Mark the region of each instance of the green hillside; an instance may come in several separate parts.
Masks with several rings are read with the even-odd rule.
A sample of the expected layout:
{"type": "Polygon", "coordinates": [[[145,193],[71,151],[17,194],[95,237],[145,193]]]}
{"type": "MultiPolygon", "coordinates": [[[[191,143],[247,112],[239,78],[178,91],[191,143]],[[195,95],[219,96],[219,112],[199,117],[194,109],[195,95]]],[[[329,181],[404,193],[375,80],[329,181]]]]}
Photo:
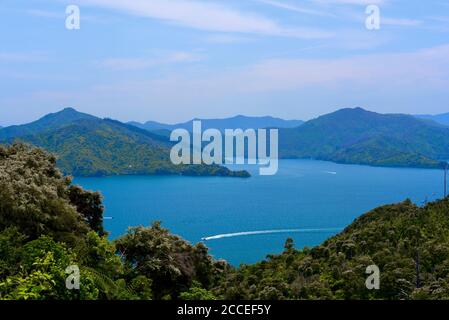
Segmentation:
{"type": "Polygon", "coordinates": [[[29,143],[43,148],[57,155],[58,166],[64,173],[76,176],[136,175],[167,175],[214,176],[248,177],[250,175],[245,171],[232,171],[222,166],[190,165],[173,165],[169,158],[171,142],[167,138],[114,120],[104,119],[77,113],[72,109],[65,109],[59,113],[45,117],[34,123],[20,127],[21,136],[9,136],[15,129],[6,128],[0,131],[7,130],[6,135],[10,137],[2,142],[12,143],[17,140],[29,143]],[[23,134],[26,132],[35,132],[32,134],[23,134]]]}
{"type": "Polygon", "coordinates": [[[33,122],[27,124],[21,125],[16,125],[7,127],[0,130],[0,141],[30,135],[36,134],[44,131],[58,128],[61,126],[80,120],[91,119],[89,120],[99,119],[91,115],[79,112],[72,108],[66,108],[59,112],[49,114],[33,122]]]}
{"type": "Polygon", "coordinates": [[[449,198],[419,207],[408,201],[399,204],[389,205],[377,208],[359,217],[341,233],[318,246],[301,250],[294,250],[292,240],[287,240],[284,252],[279,255],[270,255],[268,259],[254,265],[244,265],[230,273],[219,291],[226,299],[449,299],[449,198]],[[365,283],[367,277],[366,268],[370,265],[377,265],[380,270],[380,286],[378,290],[367,290],[365,283]]]}
{"type": "Polygon", "coordinates": [[[109,241],[102,227],[103,209],[101,194],[84,190],[71,184],[71,179],[63,176],[55,166],[55,157],[39,149],[18,145],[6,147],[0,145],[0,300],[63,300],[146,299],[176,298],[194,282],[209,288],[224,270],[227,264],[214,261],[207,253],[207,248],[201,244],[193,246],[182,239],[170,234],[156,222],[151,228],[134,228],[114,242],[109,241]],[[66,290],[66,268],[71,265],[78,265],[80,273],[80,290],[66,290]]]}
{"type": "Polygon", "coordinates": [[[307,122],[299,127],[291,129],[280,129],[280,155],[284,158],[311,158],[346,163],[384,166],[438,168],[444,166],[440,159],[449,159],[449,129],[431,121],[419,119],[408,115],[392,114],[385,115],[367,111],[360,108],[354,109],[343,109],[307,122]]]}

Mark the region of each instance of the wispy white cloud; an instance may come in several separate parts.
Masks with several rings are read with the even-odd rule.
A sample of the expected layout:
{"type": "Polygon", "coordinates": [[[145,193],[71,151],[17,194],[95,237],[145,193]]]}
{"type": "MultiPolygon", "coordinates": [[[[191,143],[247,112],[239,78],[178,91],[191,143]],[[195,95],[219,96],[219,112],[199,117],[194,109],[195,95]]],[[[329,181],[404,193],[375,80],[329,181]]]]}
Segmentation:
{"type": "Polygon", "coordinates": [[[379,5],[384,4],[388,1],[386,0],[310,0],[313,2],[323,4],[332,4],[351,5],[379,5]]]}
{"type": "Polygon", "coordinates": [[[217,33],[219,34],[214,34],[206,36],[204,39],[206,42],[216,44],[232,44],[246,42],[251,41],[251,38],[247,37],[231,34],[217,33]]]}
{"type": "Polygon", "coordinates": [[[161,54],[155,57],[143,58],[108,58],[96,63],[101,67],[110,69],[115,70],[136,70],[143,69],[165,65],[196,62],[203,60],[204,56],[197,53],[188,52],[180,51],[175,51],[177,52],[172,52],[161,54]]]}
{"type": "Polygon", "coordinates": [[[141,0],[81,0],[82,4],[117,10],[130,14],[162,20],[172,23],[198,29],[219,32],[232,32],[276,36],[306,38],[324,38],[329,37],[334,33],[318,29],[301,27],[288,27],[280,25],[275,21],[260,15],[237,10],[223,4],[210,1],[170,0],[153,0],[149,1],[141,0]]]}
{"type": "MultiPolygon", "coordinates": [[[[42,18],[55,19],[65,20],[67,16],[64,11],[56,11],[36,9],[31,9],[26,11],[26,15],[27,14],[31,16],[42,18]]],[[[82,13],[80,16],[81,21],[85,21],[103,23],[114,21],[116,20],[115,18],[93,15],[89,15],[82,13]]]]}
{"type": "Polygon", "coordinates": [[[252,91],[279,90],[289,90],[319,85],[341,86],[346,89],[349,85],[364,85],[368,88],[384,88],[398,86],[406,87],[412,91],[414,87],[424,85],[442,88],[449,85],[449,45],[440,46],[408,53],[384,54],[374,54],[335,59],[273,59],[262,61],[239,72],[239,74],[227,75],[226,77],[232,78],[235,88],[252,91]],[[236,79],[241,79],[236,86],[236,79]]]}
{"type": "MultiPolygon", "coordinates": [[[[381,10],[380,15],[380,26],[386,26],[409,27],[415,27],[420,26],[424,24],[424,20],[410,18],[394,17],[389,16],[384,14],[384,11],[381,10]]],[[[361,10],[345,10],[341,12],[342,16],[343,16],[352,21],[359,23],[364,26],[367,16],[364,10],[360,11],[361,10]]]]}
{"type": "Polygon", "coordinates": [[[381,17],[380,22],[382,24],[394,26],[411,27],[413,27],[418,26],[423,24],[422,20],[413,19],[397,18],[381,17]]]}
{"type": "Polygon", "coordinates": [[[263,3],[278,8],[303,14],[319,16],[334,16],[333,14],[325,11],[312,9],[312,8],[297,5],[289,4],[289,3],[272,0],[257,0],[257,2],[263,3]]]}
{"type": "Polygon", "coordinates": [[[51,11],[47,10],[35,9],[31,9],[27,11],[27,14],[38,17],[52,18],[63,19],[65,16],[63,11],[61,12],[51,11]]]}
{"type": "Polygon", "coordinates": [[[332,43],[333,47],[339,49],[350,50],[369,50],[381,47],[386,45],[391,42],[392,37],[390,33],[372,32],[365,29],[359,28],[361,29],[342,29],[336,37],[334,43],[332,43]]]}
{"type": "MultiPolygon", "coordinates": [[[[159,77],[142,81],[118,81],[98,85],[75,91],[41,91],[26,96],[37,103],[57,103],[61,105],[91,105],[93,100],[98,105],[103,106],[105,114],[111,113],[110,106],[114,105],[119,110],[126,107],[127,113],[138,115],[144,110],[153,114],[160,114],[162,108],[167,109],[168,115],[174,108],[177,115],[189,116],[217,112],[210,104],[232,98],[237,102],[267,94],[297,92],[316,98],[321,97],[323,92],[337,91],[342,102],[345,95],[341,92],[347,92],[351,97],[357,95],[360,101],[366,101],[366,94],[393,101],[406,94],[408,99],[415,96],[432,98],[432,93],[444,93],[449,85],[449,44],[442,46],[406,53],[363,55],[343,58],[325,59],[269,59],[244,67],[218,73],[213,71],[190,71],[183,73],[172,73],[159,77]]],[[[232,105],[228,106],[228,110],[241,111],[242,105],[237,103],[234,110],[232,105]]],[[[277,106],[279,101],[273,101],[277,106]]]]}

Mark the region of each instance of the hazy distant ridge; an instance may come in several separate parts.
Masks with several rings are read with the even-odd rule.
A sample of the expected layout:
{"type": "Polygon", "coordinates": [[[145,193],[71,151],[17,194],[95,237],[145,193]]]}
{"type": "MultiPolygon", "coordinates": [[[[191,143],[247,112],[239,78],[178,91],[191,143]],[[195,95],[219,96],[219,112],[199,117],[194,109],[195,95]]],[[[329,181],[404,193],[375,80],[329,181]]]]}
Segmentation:
{"type": "Polygon", "coordinates": [[[297,127],[304,123],[302,120],[286,120],[269,116],[261,117],[253,117],[238,115],[234,117],[221,119],[193,119],[184,123],[172,124],[166,124],[153,121],[148,121],[144,123],[134,122],[129,122],[129,124],[148,130],[173,130],[179,128],[190,130],[192,130],[192,124],[194,120],[201,120],[203,130],[213,128],[222,131],[226,129],[246,129],[251,128],[255,129],[264,128],[290,128],[297,127]]]}
{"type": "Polygon", "coordinates": [[[430,115],[416,115],[415,117],[419,118],[424,119],[432,120],[440,124],[447,126],[449,126],[449,113],[442,113],[444,114],[430,115]]]}

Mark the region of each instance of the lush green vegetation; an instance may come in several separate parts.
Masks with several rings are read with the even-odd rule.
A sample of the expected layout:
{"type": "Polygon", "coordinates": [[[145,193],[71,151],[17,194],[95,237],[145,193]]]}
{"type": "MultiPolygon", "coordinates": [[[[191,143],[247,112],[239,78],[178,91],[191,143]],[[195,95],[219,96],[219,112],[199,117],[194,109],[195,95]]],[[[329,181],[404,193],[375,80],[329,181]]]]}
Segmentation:
{"type": "Polygon", "coordinates": [[[139,227],[130,229],[128,233],[114,242],[108,240],[101,225],[103,209],[100,195],[72,185],[70,179],[63,176],[55,166],[55,158],[41,150],[18,144],[8,147],[0,147],[0,299],[174,299],[184,292],[186,297],[203,293],[215,285],[229,267],[225,262],[215,261],[208,255],[207,249],[203,244],[191,245],[177,236],[171,234],[157,223],[148,228],[139,227]],[[80,290],[67,290],[65,284],[66,276],[65,269],[71,265],[78,265],[81,273],[80,290]]]}
{"type": "Polygon", "coordinates": [[[56,168],[56,158],[44,151],[19,144],[0,147],[0,299],[215,299],[449,299],[449,198],[419,207],[407,200],[402,203],[380,207],[361,216],[342,232],[316,247],[296,250],[291,239],[286,240],[284,252],[253,265],[244,265],[234,269],[223,261],[216,261],[208,253],[208,249],[201,243],[193,245],[166,230],[156,221],[149,229],[141,226],[132,228],[123,236],[113,241],[108,240],[102,225],[103,209],[100,194],[83,190],[75,185],[56,168]],[[380,268],[380,290],[369,290],[365,288],[366,267],[373,264],[380,268]],[[71,265],[78,265],[81,276],[80,290],[68,290],[65,284],[67,276],[65,269],[71,265]]]}
{"type": "Polygon", "coordinates": [[[378,166],[434,168],[441,168],[444,164],[440,159],[449,159],[449,128],[427,120],[418,119],[412,116],[391,114],[385,115],[366,111],[360,108],[354,109],[343,109],[307,122],[296,129],[280,129],[280,156],[286,158],[312,158],[337,162],[378,166]]]}
{"type": "Polygon", "coordinates": [[[111,120],[93,119],[95,120],[81,120],[62,127],[58,129],[44,132],[33,136],[21,137],[26,141],[55,153],[58,157],[58,165],[63,172],[78,176],[131,175],[170,175],[175,174],[197,176],[208,176],[212,175],[225,176],[250,176],[245,172],[233,172],[224,167],[218,166],[192,165],[173,165],[169,157],[169,143],[163,138],[140,129],[111,120]]]}
{"type": "Polygon", "coordinates": [[[363,215],[338,235],[327,240],[322,245],[295,251],[291,240],[287,240],[283,254],[269,256],[266,260],[254,265],[242,266],[228,275],[220,293],[225,299],[449,299],[449,198],[419,207],[408,201],[398,204],[380,207],[363,215]],[[380,290],[367,290],[365,283],[367,276],[366,267],[374,264],[380,268],[380,290]]]}
{"type": "Polygon", "coordinates": [[[169,158],[171,143],[164,137],[130,125],[107,119],[101,119],[78,112],[73,109],[65,109],[58,113],[48,115],[37,121],[27,125],[11,127],[0,130],[0,139],[11,143],[17,139],[43,148],[57,155],[57,165],[66,174],[77,176],[134,175],[173,175],[250,177],[247,171],[232,171],[222,166],[190,165],[173,165],[169,158]]]}

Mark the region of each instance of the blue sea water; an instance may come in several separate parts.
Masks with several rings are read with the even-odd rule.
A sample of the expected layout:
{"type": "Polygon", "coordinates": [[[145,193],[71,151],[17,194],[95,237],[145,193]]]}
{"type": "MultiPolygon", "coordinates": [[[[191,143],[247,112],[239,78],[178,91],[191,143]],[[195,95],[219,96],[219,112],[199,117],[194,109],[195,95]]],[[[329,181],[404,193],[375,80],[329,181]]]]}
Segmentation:
{"type": "Polygon", "coordinates": [[[223,258],[235,265],[242,263],[253,263],[264,258],[269,254],[282,252],[286,237],[293,237],[297,248],[316,245],[345,227],[363,213],[380,205],[398,202],[410,197],[417,205],[443,196],[443,172],[438,170],[383,168],[353,165],[342,165],[329,162],[309,160],[280,160],[278,173],[273,176],[260,176],[256,166],[245,166],[252,174],[251,178],[156,176],[122,176],[95,178],[76,178],[75,182],[90,190],[100,191],[103,195],[106,208],[105,216],[111,216],[113,220],[105,220],[105,226],[113,239],[125,233],[129,226],[150,225],[152,221],[160,220],[166,228],[193,243],[197,243],[206,237],[213,237],[205,243],[216,258],[223,258]]]}

